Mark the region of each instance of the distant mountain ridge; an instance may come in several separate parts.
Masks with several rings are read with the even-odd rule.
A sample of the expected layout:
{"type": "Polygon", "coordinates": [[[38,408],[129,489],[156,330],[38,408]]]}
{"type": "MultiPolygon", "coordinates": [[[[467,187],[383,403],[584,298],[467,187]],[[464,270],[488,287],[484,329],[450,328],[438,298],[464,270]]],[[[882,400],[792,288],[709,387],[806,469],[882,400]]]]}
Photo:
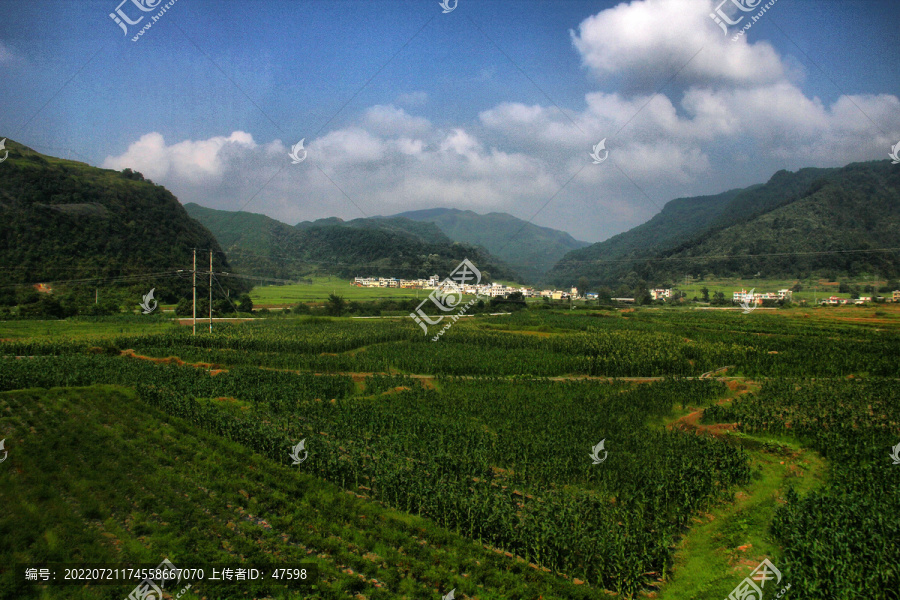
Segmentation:
{"type": "Polygon", "coordinates": [[[639,280],[658,283],[677,280],[685,274],[712,274],[725,277],[749,277],[760,271],[763,277],[801,277],[816,273],[849,274],[864,271],[894,277],[900,270],[900,256],[895,254],[856,251],[900,247],[900,171],[888,161],[875,161],[828,169],[808,168],[797,172],[779,171],[766,183],[709,196],[671,200],[648,222],[604,241],[566,254],[547,276],[556,285],[567,285],[584,276],[592,285],[612,285],[639,280]]]}
{"type": "Polygon", "coordinates": [[[508,214],[495,212],[480,214],[473,211],[448,208],[435,208],[400,213],[393,216],[424,222],[434,223],[446,236],[455,241],[475,244],[484,248],[513,267],[531,283],[543,281],[547,273],[566,253],[589,245],[589,243],[577,240],[567,233],[547,227],[538,226],[508,214]]]}
{"type": "Polygon", "coordinates": [[[515,270],[475,245],[455,242],[446,236],[436,225],[398,217],[361,218],[348,221],[333,217],[291,226],[266,216],[252,213],[216,210],[189,203],[184,206],[189,214],[210,229],[225,249],[236,270],[259,277],[291,279],[324,272],[342,277],[371,276],[418,278],[437,274],[445,277],[465,258],[471,260],[488,278],[516,280],[519,276],[515,270]]]}

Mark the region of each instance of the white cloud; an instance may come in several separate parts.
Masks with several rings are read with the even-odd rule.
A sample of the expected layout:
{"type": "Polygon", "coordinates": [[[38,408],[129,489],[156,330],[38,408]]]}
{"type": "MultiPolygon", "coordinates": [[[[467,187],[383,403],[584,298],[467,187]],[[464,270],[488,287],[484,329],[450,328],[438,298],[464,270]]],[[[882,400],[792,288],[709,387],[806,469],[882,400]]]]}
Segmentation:
{"type": "Polygon", "coordinates": [[[363,119],[364,126],[371,132],[385,136],[411,136],[420,135],[430,130],[430,124],[428,120],[422,117],[415,117],[410,115],[404,110],[393,105],[376,105],[366,110],[363,119]]]}
{"type": "MultiPolygon", "coordinates": [[[[738,186],[734,172],[712,173],[711,155],[724,164],[750,150],[756,152],[755,164],[770,173],[785,167],[829,166],[882,157],[880,150],[888,141],[879,130],[900,131],[900,100],[892,95],[842,96],[829,105],[804,93],[797,82],[803,79],[792,59],[782,59],[768,43],[727,38],[709,16],[715,6],[711,0],[636,0],[618,5],[585,19],[571,36],[584,63],[593,74],[615,82],[618,90],[587,93],[584,110],[561,113],[557,107],[506,102],[479,113],[480,123],[511,146],[536,154],[573,153],[578,156],[604,137],[611,154],[640,188],[653,187],[661,179],[685,185],[684,194],[700,193],[696,184],[714,179],[722,181],[722,188],[738,186]],[[676,72],[678,78],[664,93],[654,94],[656,88],[676,72]]],[[[609,174],[586,170],[583,176],[592,182],[608,181],[609,174]]],[[[567,167],[572,173],[582,164],[574,157],[567,167]]],[[[663,190],[660,203],[670,200],[673,193],[663,190]]]]}
{"type": "Polygon", "coordinates": [[[120,170],[126,168],[131,168],[158,182],[172,178],[185,180],[191,183],[200,183],[220,178],[224,174],[228,160],[236,146],[253,149],[256,145],[251,134],[236,130],[229,137],[214,137],[207,140],[194,141],[186,140],[167,147],[162,135],[156,132],[146,134],[130,145],[126,152],[119,156],[107,156],[102,165],[105,168],[120,170]]]}
{"type": "Polygon", "coordinates": [[[350,219],[361,216],[358,205],[366,215],[389,214],[413,209],[440,206],[459,206],[483,211],[515,209],[517,202],[536,202],[550,197],[559,187],[541,160],[523,153],[511,153],[488,147],[473,133],[460,127],[447,132],[435,130],[426,120],[389,107],[373,107],[361,116],[361,126],[351,125],[305,142],[309,158],[301,165],[285,165],[288,150],[279,139],[259,146],[244,132],[202,140],[184,140],[168,146],[160,133],[145,134],[121,155],[107,157],[103,166],[116,169],[131,168],[168,187],[181,201],[234,211],[253,199],[245,210],[267,214],[290,223],[335,215],[350,219]],[[396,136],[398,129],[389,126],[380,136],[371,130],[386,122],[406,124],[405,130],[422,134],[396,136]]]}
{"type": "Polygon", "coordinates": [[[619,76],[625,86],[645,91],[655,90],[677,71],[680,83],[691,85],[727,84],[737,86],[750,86],[778,81],[785,76],[785,70],[777,54],[769,44],[762,42],[747,44],[745,37],[734,43],[709,17],[714,7],[712,0],[636,0],[629,3],[623,3],[588,18],[580,24],[577,31],[569,32],[575,47],[581,55],[583,63],[596,77],[619,76]]]}
{"type": "Polygon", "coordinates": [[[412,108],[428,101],[424,91],[400,95],[394,103],[371,106],[353,123],[306,142],[309,158],[301,165],[286,165],[288,149],[279,139],[259,145],[244,131],[205,140],[183,140],[169,146],[158,132],[144,135],[119,156],[107,158],[103,166],[119,169],[130,167],[169,187],[182,200],[234,211],[253,199],[247,210],[264,213],[289,223],[330,216],[362,217],[356,205],[369,215],[445,206],[481,211],[506,211],[526,219],[538,213],[535,223],[563,228],[583,239],[600,240],[642,222],[673,197],[707,194],[763,181],[778,169],[842,165],[854,161],[884,158],[892,143],[880,131],[900,135],[900,101],[894,94],[842,96],[829,103],[803,93],[796,64],[763,42],[730,41],[709,17],[711,0],[632,0],[588,18],[570,35],[589,72],[615,82],[616,87],[587,93],[581,109],[506,102],[481,110],[477,123],[438,128],[412,108]],[[611,160],[601,165],[590,165],[589,148],[606,137],[611,160]],[[653,91],[702,48],[664,94],[653,91]]]}
{"type": "Polygon", "coordinates": [[[381,160],[385,156],[386,148],[385,141],[358,127],[350,127],[344,129],[333,131],[320,138],[308,143],[309,150],[319,162],[326,162],[330,165],[337,166],[357,165],[381,160]]]}

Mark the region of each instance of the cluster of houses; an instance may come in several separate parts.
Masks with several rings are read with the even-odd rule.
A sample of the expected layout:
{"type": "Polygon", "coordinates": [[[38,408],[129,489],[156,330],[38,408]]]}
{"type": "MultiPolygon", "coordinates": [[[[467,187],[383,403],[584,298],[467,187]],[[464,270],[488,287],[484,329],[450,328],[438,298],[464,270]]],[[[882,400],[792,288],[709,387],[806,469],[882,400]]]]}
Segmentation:
{"type": "MultiPolygon", "coordinates": [[[[577,288],[572,288],[568,291],[554,290],[539,290],[523,287],[515,288],[498,283],[474,285],[475,284],[458,285],[451,282],[444,283],[437,274],[425,279],[406,279],[375,277],[371,278],[361,277],[354,278],[352,285],[359,287],[397,288],[416,289],[435,289],[441,285],[454,287],[464,294],[477,295],[494,298],[507,296],[517,292],[526,298],[536,297],[544,297],[555,300],[565,300],[580,297],[577,288]]],[[[598,295],[589,293],[585,297],[589,299],[596,299],[598,295]]]]}
{"type": "MultiPolygon", "coordinates": [[[[456,289],[464,294],[477,295],[494,298],[507,296],[517,292],[526,298],[547,298],[553,300],[567,300],[577,298],[596,300],[598,296],[596,293],[579,294],[578,289],[574,287],[567,291],[546,289],[540,290],[523,287],[515,288],[497,283],[474,285],[456,285],[451,283],[456,289]]],[[[425,279],[406,279],[375,277],[356,277],[351,284],[358,287],[434,289],[442,285],[443,281],[437,274],[425,279]]],[[[775,292],[755,292],[751,295],[746,289],[733,292],[733,304],[748,302],[759,306],[766,302],[791,301],[794,293],[789,289],[782,289],[775,292]]],[[[873,301],[872,297],[864,297],[854,300],[834,296],[821,300],[819,304],[828,305],[862,304],[873,301]]],[[[650,289],[650,294],[653,300],[669,300],[672,296],[672,290],[668,288],[650,289]]],[[[892,302],[900,302],[900,290],[892,292],[892,302]]],[[[634,298],[612,298],[617,301],[634,302],[634,298]]]]}
{"type": "Polygon", "coordinates": [[[792,296],[793,292],[789,289],[781,289],[776,292],[756,293],[751,294],[745,290],[733,292],[733,303],[740,303],[746,302],[761,305],[767,300],[774,301],[779,301],[792,300],[792,296]]]}
{"type": "MultiPolygon", "coordinates": [[[[749,293],[742,289],[740,292],[734,292],[733,297],[733,302],[740,303],[750,300],[755,304],[761,304],[766,300],[780,301],[793,299],[791,290],[783,289],[775,293],[754,293],[751,298],[749,293]]],[[[851,304],[858,305],[862,305],[873,301],[873,297],[869,296],[860,297],[856,299],[843,298],[836,296],[830,296],[819,301],[819,305],[829,305],[834,306],[851,304]]],[[[900,290],[892,291],[891,302],[900,302],[900,290]]],[[[880,302],[888,299],[880,296],[874,299],[880,302]]]]}
{"type": "Polygon", "coordinates": [[[358,287],[379,288],[403,288],[434,289],[439,285],[441,280],[438,275],[433,275],[427,279],[415,279],[411,280],[394,278],[374,277],[358,277],[354,278],[353,285],[358,287]]]}

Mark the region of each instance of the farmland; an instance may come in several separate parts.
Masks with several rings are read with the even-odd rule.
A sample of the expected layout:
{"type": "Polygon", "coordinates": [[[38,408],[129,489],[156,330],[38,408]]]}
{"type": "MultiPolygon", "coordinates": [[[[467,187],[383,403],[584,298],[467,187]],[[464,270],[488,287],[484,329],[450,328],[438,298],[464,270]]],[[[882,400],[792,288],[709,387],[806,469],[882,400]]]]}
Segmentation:
{"type": "MultiPolygon", "coordinates": [[[[530,310],[503,317],[460,320],[435,344],[410,320],[366,321],[296,317],[223,325],[202,336],[163,322],[149,327],[113,317],[79,321],[0,324],[0,435],[10,456],[0,467],[0,536],[15,542],[0,549],[2,563],[96,561],[200,563],[310,562],[320,571],[317,586],[298,594],[259,584],[224,589],[195,584],[196,597],[438,598],[455,588],[457,598],[724,598],[765,557],[792,583],[791,598],[892,598],[900,584],[900,508],[897,504],[900,467],[892,468],[888,450],[900,441],[900,399],[897,395],[899,311],[886,308],[735,313],[679,310],[577,311],[530,310]],[[310,458],[293,466],[289,450],[303,439],[310,458]],[[588,455],[602,439],[601,462],[588,455]]],[[[120,598],[128,589],[19,586],[8,571],[0,575],[0,598],[120,598]]]]}
{"type": "MultiPolygon", "coordinates": [[[[301,302],[306,303],[325,302],[331,294],[340,295],[348,301],[364,301],[410,299],[418,298],[425,299],[432,290],[428,289],[378,287],[358,287],[350,280],[337,277],[319,275],[313,276],[303,282],[294,284],[261,286],[254,288],[250,295],[254,303],[261,307],[275,307],[290,306],[301,302]]],[[[497,282],[508,286],[521,287],[518,283],[499,279],[497,282]]]]}

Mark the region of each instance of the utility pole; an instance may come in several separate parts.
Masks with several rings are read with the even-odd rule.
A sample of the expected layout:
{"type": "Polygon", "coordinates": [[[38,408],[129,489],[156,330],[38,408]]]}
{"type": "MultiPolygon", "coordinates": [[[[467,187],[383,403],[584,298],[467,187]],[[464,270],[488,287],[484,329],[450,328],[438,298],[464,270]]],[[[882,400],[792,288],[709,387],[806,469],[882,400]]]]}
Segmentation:
{"type": "Polygon", "coordinates": [[[210,248],[209,253],[209,317],[209,333],[212,333],[212,289],[213,267],[213,252],[210,248]]]}
{"type": "Polygon", "coordinates": [[[193,250],[193,301],[192,305],[193,323],[193,335],[196,335],[196,305],[197,301],[196,294],[196,247],[193,250]]]}

